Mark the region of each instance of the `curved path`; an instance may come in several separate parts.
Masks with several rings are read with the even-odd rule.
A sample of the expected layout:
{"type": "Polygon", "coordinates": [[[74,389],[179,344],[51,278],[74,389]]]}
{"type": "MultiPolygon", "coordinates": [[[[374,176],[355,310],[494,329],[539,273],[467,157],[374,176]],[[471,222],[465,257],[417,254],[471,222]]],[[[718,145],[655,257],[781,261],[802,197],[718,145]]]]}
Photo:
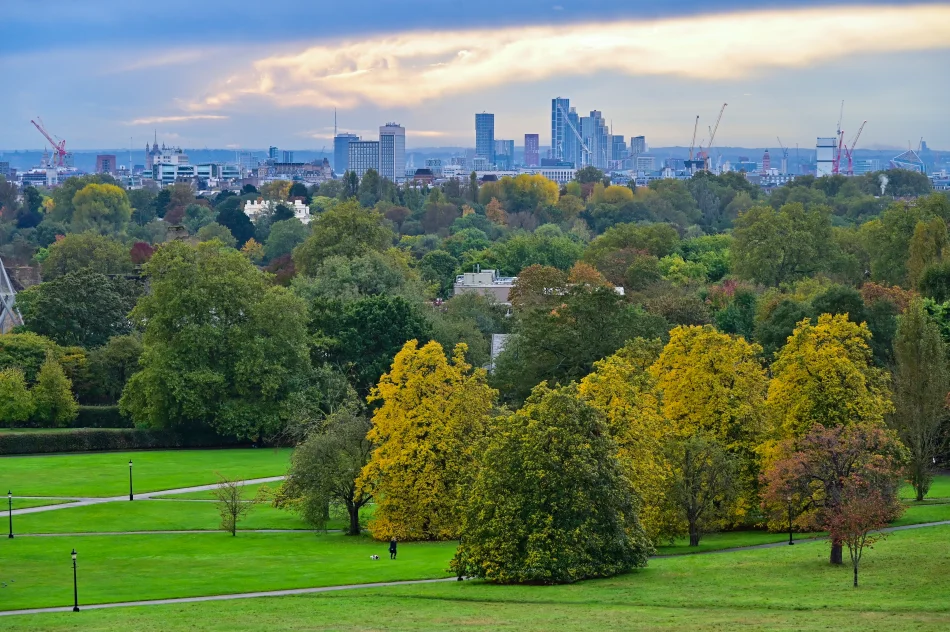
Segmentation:
{"type": "MultiPolygon", "coordinates": [[[[124,496],[80,498],[72,502],[13,510],[12,512],[14,516],[100,504],[115,502],[129,502],[128,495],[124,496]]],[[[136,499],[145,500],[170,495],[209,491],[222,487],[222,483],[212,484],[182,488],[139,493],[134,494],[136,499]]],[[[273,482],[284,480],[284,476],[269,477],[236,481],[242,485],[249,485],[273,482]]]]}

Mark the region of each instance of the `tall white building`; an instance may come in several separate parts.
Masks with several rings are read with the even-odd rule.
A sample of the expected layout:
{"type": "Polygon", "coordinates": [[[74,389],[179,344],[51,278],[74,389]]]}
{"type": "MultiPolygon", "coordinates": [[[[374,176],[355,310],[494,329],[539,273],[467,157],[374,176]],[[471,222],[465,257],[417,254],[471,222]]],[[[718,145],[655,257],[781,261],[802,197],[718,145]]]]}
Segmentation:
{"type": "Polygon", "coordinates": [[[838,145],[838,139],[835,137],[818,137],[816,146],[817,156],[817,163],[816,176],[819,177],[832,175],[835,156],[838,145]]]}
{"type": "Polygon", "coordinates": [[[379,171],[381,176],[395,182],[404,181],[406,172],[406,154],[405,150],[406,136],[406,129],[396,123],[388,123],[379,127],[379,171]]]}
{"type": "Polygon", "coordinates": [[[351,140],[348,144],[348,170],[355,173],[360,179],[369,169],[380,170],[380,141],[355,141],[351,140]]]}

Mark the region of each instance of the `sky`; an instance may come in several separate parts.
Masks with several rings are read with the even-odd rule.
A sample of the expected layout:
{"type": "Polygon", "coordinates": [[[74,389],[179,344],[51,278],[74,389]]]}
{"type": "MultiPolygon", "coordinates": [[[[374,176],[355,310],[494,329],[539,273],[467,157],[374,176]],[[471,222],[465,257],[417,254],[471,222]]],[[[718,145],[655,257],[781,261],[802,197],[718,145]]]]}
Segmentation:
{"type": "Polygon", "coordinates": [[[0,149],[39,149],[45,142],[29,121],[37,116],[72,149],[141,147],[157,133],[160,142],[190,148],[257,148],[317,149],[332,146],[335,108],[339,130],[376,138],[378,126],[394,120],[406,127],[408,147],[474,146],[474,113],[495,112],[495,138],[514,138],[520,146],[525,133],[539,133],[542,146],[550,143],[550,99],[566,96],[582,115],[599,109],[617,134],[646,136],[650,146],[689,145],[696,116],[700,115],[697,143],[707,138],[723,103],[728,103],[716,137],[716,145],[756,147],[814,145],[816,136],[834,136],[843,99],[843,128],[847,142],[866,119],[860,148],[904,148],[924,137],[931,148],[950,150],[950,125],[945,104],[950,101],[950,2],[826,1],[699,2],[694,0],[485,0],[304,2],[283,0],[213,0],[170,8],[166,3],[43,1],[41,10],[31,2],[6,3],[0,23],[0,149]]]}

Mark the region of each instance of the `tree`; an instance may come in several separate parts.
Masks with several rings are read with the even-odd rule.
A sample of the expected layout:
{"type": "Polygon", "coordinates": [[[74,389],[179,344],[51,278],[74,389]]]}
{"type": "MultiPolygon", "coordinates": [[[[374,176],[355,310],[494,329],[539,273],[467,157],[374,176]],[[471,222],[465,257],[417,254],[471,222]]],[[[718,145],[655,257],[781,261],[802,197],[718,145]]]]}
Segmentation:
{"type": "Polygon", "coordinates": [[[232,536],[236,536],[237,527],[240,520],[247,516],[254,506],[263,502],[267,492],[266,486],[260,487],[257,494],[253,497],[248,497],[245,490],[245,482],[238,480],[233,480],[219,474],[219,483],[211,492],[216,500],[221,520],[220,528],[225,531],[230,532],[232,536]]]}
{"type": "Polygon", "coordinates": [[[925,268],[916,287],[925,296],[941,303],[950,300],[950,261],[941,261],[933,264],[925,268]]]}
{"type": "Polygon", "coordinates": [[[204,226],[199,229],[196,236],[199,242],[207,242],[215,240],[228,247],[235,248],[237,244],[237,241],[229,229],[221,224],[215,222],[204,226]]]}
{"type": "Polygon", "coordinates": [[[33,411],[33,403],[32,396],[27,387],[23,371],[18,368],[9,367],[0,369],[0,423],[10,427],[23,423],[30,419],[33,411]]]}
{"type": "Polygon", "coordinates": [[[866,325],[852,323],[843,315],[820,315],[814,325],[807,318],[800,323],[772,365],[773,378],[770,382],[767,399],[768,410],[783,437],[801,437],[817,424],[830,428],[858,423],[880,423],[892,408],[886,371],[874,366],[868,342],[871,334],[866,325]]]}
{"type": "Polygon", "coordinates": [[[62,349],[50,340],[31,332],[0,334],[0,369],[15,368],[21,369],[28,384],[35,383],[38,372],[45,361],[49,353],[62,353],[62,349]]]}
{"type": "Polygon", "coordinates": [[[486,385],[484,369],[473,369],[465,360],[465,345],[457,345],[450,363],[439,343],[431,342],[421,347],[413,340],[406,343],[394,359],[390,372],[384,375],[368,400],[379,403],[367,438],[377,446],[359,478],[358,487],[377,498],[377,508],[369,528],[375,539],[432,540],[456,538],[460,532],[460,505],[465,480],[475,469],[476,446],[483,435],[497,394],[486,385]]]}
{"type": "Polygon", "coordinates": [[[288,397],[304,388],[310,369],[306,325],[306,304],[285,288],[272,286],[267,277],[238,252],[211,241],[192,246],[178,241],[163,245],[144,268],[151,288],[132,312],[132,318],[144,328],[141,370],[130,378],[119,405],[134,421],[156,427],[206,425],[220,432],[242,437],[254,437],[283,428],[288,397]]]}
{"type": "Polygon", "coordinates": [[[410,302],[399,296],[376,295],[345,302],[320,300],[311,304],[310,330],[316,337],[315,353],[348,375],[350,382],[360,396],[367,396],[393,362],[394,358],[407,342],[414,339],[427,340],[431,339],[431,329],[428,323],[410,302]]]}
{"type": "Polygon", "coordinates": [[[63,426],[77,417],[78,411],[78,405],[72,392],[72,383],[66,375],[62,367],[50,353],[37,375],[37,381],[32,391],[32,395],[34,407],[33,416],[37,422],[50,426],[63,426]]]}
{"type": "Polygon", "coordinates": [[[862,487],[880,495],[881,505],[890,509],[885,522],[895,519],[902,513],[898,497],[901,469],[907,453],[894,434],[878,423],[861,422],[847,426],[827,427],[816,424],[803,437],[786,439],[777,446],[774,462],[763,476],[763,506],[775,516],[784,516],[790,504],[800,508],[794,523],[803,529],[816,530],[837,529],[833,535],[830,563],[842,564],[842,555],[845,490],[850,486],[859,486],[848,493],[862,487]]]}
{"type": "Polygon", "coordinates": [[[112,184],[102,184],[90,183],[77,192],[72,201],[74,208],[72,224],[80,230],[94,230],[104,233],[109,233],[121,231],[131,217],[131,209],[128,199],[124,190],[112,184]]]}
{"type": "Polygon", "coordinates": [[[264,247],[252,237],[244,245],[241,249],[241,253],[247,257],[252,263],[259,264],[264,260],[264,247]]]}
{"type": "Polygon", "coordinates": [[[305,240],[309,234],[309,228],[295,218],[280,221],[276,221],[271,225],[270,232],[264,247],[266,256],[269,260],[291,254],[294,248],[305,240]]]}
{"type": "Polygon", "coordinates": [[[88,184],[101,184],[116,185],[115,181],[111,176],[102,174],[91,174],[82,176],[68,178],[52,191],[53,206],[48,213],[48,218],[53,221],[63,223],[71,223],[75,209],[73,201],[75,195],[88,184]]]}
{"type": "Polygon", "coordinates": [[[448,298],[451,294],[455,279],[455,275],[458,265],[458,260],[449,253],[443,250],[436,250],[426,254],[420,262],[419,266],[423,280],[436,286],[436,294],[442,298],[448,298]]]}
{"type": "Polygon", "coordinates": [[[915,490],[917,501],[922,501],[929,490],[933,478],[934,460],[940,445],[947,416],[946,401],[950,386],[950,374],[947,367],[947,349],[941,337],[939,328],[928,316],[921,300],[915,299],[900,318],[894,348],[896,363],[893,378],[894,412],[889,418],[890,425],[894,428],[909,451],[908,477],[915,490]]]}
{"type": "Polygon", "coordinates": [[[269,201],[278,201],[287,200],[292,184],[289,180],[272,180],[261,185],[260,189],[260,193],[263,198],[269,201]]]}
{"type": "Polygon", "coordinates": [[[928,221],[919,221],[915,227],[909,246],[909,256],[907,264],[908,283],[912,288],[918,286],[925,271],[931,264],[942,260],[950,247],[946,222],[938,216],[928,221]]]}
{"type": "Polygon", "coordinates": [[[294,198],[303,198],[304,203],[309,204],[310,198],[310,194],[305,184],[298,182],[293,182],[288,190],[288,194],[286,199],[290,200],[294,198]]]}
{"type": "Polygon", "coordinates": [[[306,241],[295,248],[293,254],[295,266],[303,274],[312,275],[324,259],[336,255],[354,257],[369,251],[383,251],[390,247],[393,237],[391,230],[385,226],[383,216],[376,211],[364,209],[356,201],[346,201],[319,215],[311,224],[311,234],[306,241]]]}
{"type": "Polygon", "coordinates": [[[133,266],[128,248],[123,244],[111,238],[90,232],[70,234],[56,240],[48,249],[48,255],[41,265],[43,279],[48,281],[81,269],[86,269],[108,275],[132,272],[133,266]]]}
{"type": "Polygon", "coordinates": [[[381,179],[378,172],[374,169],[367,169],[360,179],[357,195],[360,205],[369,208],[373,207],[380,199],[380,195],[381,179]]]}
{"type": "Polygon", "coordinates": [[[203,227],[214,222],[217,214],[215,210],[203,205],[195,204],[189,204],[184,210],[183,224],[190,234],[196,234],[203,227]]]}
{"type": "Polygon", "coordinates": [[[492,378],[495,383],[511,401],[523,400],[538,383],[548,380],[564,384],[574,380],[580,380],[592,370],[593,363],[617,351],[628,340],[639,337],[650,339],[665,336],[668,326],[662,318],[645,313],[640,307],[629,304],[611,288],[570,287],[561,297],[560,304],[553,310],[531,310],[521,313],[515,330],[516,336],[508,342],[503,352],[499,355],[492,378]]]}
{"type": "Polygon", "coordinates": [[[663,418],[655,379],[648,370],[658,357],[662,349],[661,341],[638,338],[629,342],[614,354],[594,364],[594,370],[579,383],[579,394],[603,416],[608,432],[618,446],[617,456],[634,492],[641,501],[640,516],[641,523],[648,537],[655,542],[663,535],[669,535],[677,530],[670,520],[666,498],[671,472],[665,455],[664,446],[669,430],[667,420],[663,418]]]}
{"type": "Polygon", "coordinates": [[[842,486],[840,506],[836,512],[831,515],[827,526],[830,539],[834,542],[840,542],[847,546],[852,564],[853,576],[853,587],[857,588],[859,567],[865,548],[872,548],[875,543],[887,536],[882,530],[894,519],[902,513],[902,509],[895,486],[884,491],[876,488],[866,481],[856,477],[849,477],[842,486]]]}
{"type": "Polygon", "coordinates": [[[731,253],[734,270],[740,277],[772,286],[798,279],[823,269],[831,256],[832,240],[830,210],[824,207],[806,211],[802,203],[785,204],[778,212],[769,206],[757,206],[740,215],[735,223],[734,241],[731,253]]]}
{"type": "Polygon", "coordinates": [[[241,247],[250,239],[254,237],[254,226],[241,207],[232,207],[229,205],[222,205],[215,222],[227,228],[228,228],[236,241],[236,246],[241,247]]]}
{"type": "Polygon", "coordinates": [[[88,356],[89,371],[98,403],[114,404],[118,402],[124,388],[131,376],[139,370],[139,361],[142,351],[142,343],[139,335],[123,335],[110,338],[105,345],[94,350],[88,356]]]}
{"type": "Polygon", "coordinates": [[[604,178],[604,173],[595,167],[591,166],[587,166],[578,170],[575,175],[575,180],[581,184],[598,183],[602,182],[604,178]]]}
{"type": "Polygon", "coordinates": [[[17,295],[17,304],[22,312],[26,329],[49,338],[64,346],[76,345],[91,348],[103,345],[113,336],[125,334],[131,332],[131,323],[128,316],[134,306],[141,289],[138,283],[121,277],[111,278],[88,269],[82,269],[31,287],[17,295]]]}
{"type": "Polygon", "coordinates": [[[287,477],[280,489],[279,496],[286,499],[285,503],[299,512],[307,522],[317,529],[324,529],[335,505],[342,505],[346,510],[349,523],[347,535],[359,535],[361,531],[360,510],[372,500],[372,496],[356,486],[356,479],[369,460],[373,445],[366,436],[371,427],[370,419],[351,409],[344,409],[330,415],[295,448],[287,477]]]}
{"type": "Polygon", "coordinates": [[[506,225],[507,221],[507,214],[497,198],[492,197],[486,206],[486,215],[491,222],[500,225],[506,225]]]}
{"type": "Polygon", "coordinates": [[[698,546],[703,535],[715,530],[724,521],[728,519],[737,491],[737,464],[734,456],[726,452],[720,445],[718,441],[701,432],[669,443],[667,457],[672,467],[668,497],[670,504],[686,524],[691,547],[698,546]]]}
{"type": "Polygon", "coordinates": [[[452,564],[458,573],[502,583],[570,583],[584,579],[610,576],[645,566],[652,549],[639,523],[637,502],[616,455],[616,445],[609,436],[599,413],[579,396],[575,385],[554,390],[539,385],[521,410],[498,420],[487,444],[464,510],[461,542],[452,564]]]}
{"type": "Polygon", "coordinates": [[[535,264],[527,267],[520,273],[509,292],[509,300],[514,308],[518,310],[543,309],[551,309],[561,300],[561,296],[567,289],[567,275],[557,268],[535,264]]]}

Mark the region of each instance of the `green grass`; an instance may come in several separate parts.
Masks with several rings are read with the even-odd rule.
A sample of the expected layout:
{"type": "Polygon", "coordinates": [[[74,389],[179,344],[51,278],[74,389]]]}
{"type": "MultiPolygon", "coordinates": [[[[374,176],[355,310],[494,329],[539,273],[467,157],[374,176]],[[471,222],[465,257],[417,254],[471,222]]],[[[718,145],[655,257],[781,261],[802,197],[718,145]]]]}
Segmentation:
{"type": "MultiPolygon", "coordinates": [[[[366,589],[307,596],[258,599],[12,617],[2,620],[8,632],[81,630],[96,632],[143,632],[289,630],[330,629],[340,631],[389,630],[439,631],[444,630],[516,630],[520,632],[632,630],[688,630],[702,632],[777,630],[781,631],[856,630],[867,632],[938,631],[950,628],[950,578],[945,571],[950,561],[950,527],[934,527],[895,534],[868,552],[862,565],[861,588],[852,589],[850,567],[830,567],[827,543],[803,543],[794,547],[653,560],[646,569],[615,578],[554,587],[524,586],[494,586],[477,581],[366,589]]],[[[68,583],[60,581],[61,603],[69,604],[68,583]]],[[[81,582],[92,572],[81,562],[81,582]]],[[[90,586],[88,600],[97,595],[90,586]]]]}
{"type": "Polygon", "coordinates": [[[950,503],[945,504],[925,504],[909,506],[906,510],[903,516],[893,523],[896,526],[912,524],[917,524],[950,520],[950,503]]]}
{"type": "Polygon", "coordinates": [[[26,537],[0,541],[0,580],[8,584],[0,590],[0,609],[62,605],[71,599],[70,552],[75,546],[79,556],[80,595],[84,603],[97,603],[355,583],[364,583],[445,576],[448,563],[455,550],[455,543],[403,543],[397,562],[388,560],[387,545],[364,537],[307,533],[273,534],[240,533],[236,538],[223,532],[206,534],[97,536],[26,537]],[[380,555],[380,560],[370,560],[372,554],[380,555]]]}
{"type": "MultiPolygon", "coordinates": [[[[61,504],[68,502],[67,500],[56,499],[38,498],[34,499],[32,498],[28,499],[14,498],[12,504],[14,510],[28,508],[61,504]]],[[[3,509],[7,509],[9,505],[5,502],[0,502],[0,505],[2,505],[3,509]]]]}
{"type": "MultiPolygon", "coordinates": [[[[935,477],[925,499],[945,499],[950,503],[950,475],[946,474],[940,474],[935,477]]],[[[913,500],[915,496],[913,487],[906,483],[901,490],[900,496],[904,499],[913,500]]]]}
{"type": "Polygon", "coordinates": [[[29,496],[82,496],[97,497],[120,496],[128,493],[128,460],[133,460],[134,489],[139,492],[153,491],[210,484],[218,481],[217,473],[234,478],[248,479],[284,475],[289,467],[290,449],[227,449],[213,450],[147,451],[56,455],[0,457],[0,488],[14,490],[15,494],[29,496]]]}
{"type": "MultiPolygon", "coordinates": [[[[211,500],[216,499],[211,491],[203,491],[201,492],[192,492],[181,494],[172,494],[165,496],[160,498],[175,499],[202,500],[211,500]]],[[[260,484],[248,485],[244,487],[246,495],[250,497],[257,493],[259,488],[265,486],[274,491],[280,484],[279,480],[278,482],[260,484]]]]}
{"type": "Polygon", "coordinates": [[[0,434],[29,433],[67,432],[78,430],[73,428],[0,428],[0,434]]]}

